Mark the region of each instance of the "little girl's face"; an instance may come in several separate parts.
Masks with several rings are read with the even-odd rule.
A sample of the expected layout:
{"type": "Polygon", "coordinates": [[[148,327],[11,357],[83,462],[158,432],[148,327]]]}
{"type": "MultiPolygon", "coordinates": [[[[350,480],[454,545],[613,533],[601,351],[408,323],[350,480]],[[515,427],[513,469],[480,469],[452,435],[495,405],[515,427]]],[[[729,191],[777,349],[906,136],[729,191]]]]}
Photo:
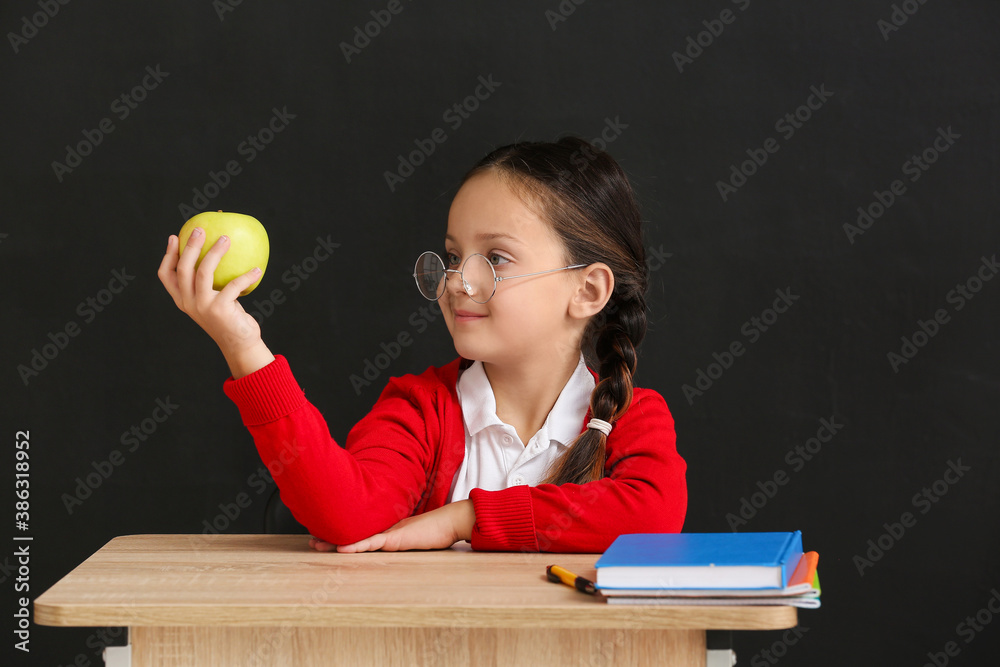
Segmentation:
{"type": "MultiPolygon", "coordinates": [[[[578,271],[568,270],[498,282],[493,296],[486,304],[476,303],[466,294],[457,275],[450,274],[445,292],[439,302],[457,351],[463,357],[488,363],[511,364],[552,362],[556,355],[579,354],[579,323],[567,316],[567,305],[576,289],[578,271]]],[[[462,186],[451,204],[443,259],[449,269],[461,269],[468,256],[478,253],[490,259],[497,277],[514,276],[560,268],[568,265],[564,247],[548,223],[531,210],[491,171],[474,176],[462,186]]]]}

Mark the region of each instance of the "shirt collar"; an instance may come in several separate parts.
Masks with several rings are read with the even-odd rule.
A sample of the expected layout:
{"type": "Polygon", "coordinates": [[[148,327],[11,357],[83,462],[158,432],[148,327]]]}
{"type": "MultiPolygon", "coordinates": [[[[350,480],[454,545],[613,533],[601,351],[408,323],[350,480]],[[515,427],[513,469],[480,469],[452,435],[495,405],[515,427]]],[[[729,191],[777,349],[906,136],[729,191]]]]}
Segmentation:
{"type": "MultiPolygon", "coordinates": [[[[581,431],[595,384],[594,376],[587,367],[582,353],[577,365],[561,392],[539,432],[547,432],[550,440],[555,440],[565,445],[571,443],[581,431]]],[[[496,403],[493,391],[481,362],[477,360],[461,373],[456,387],[466,427],[472,437],[488,426],[505,426],[496,413],[496,403]]]]}

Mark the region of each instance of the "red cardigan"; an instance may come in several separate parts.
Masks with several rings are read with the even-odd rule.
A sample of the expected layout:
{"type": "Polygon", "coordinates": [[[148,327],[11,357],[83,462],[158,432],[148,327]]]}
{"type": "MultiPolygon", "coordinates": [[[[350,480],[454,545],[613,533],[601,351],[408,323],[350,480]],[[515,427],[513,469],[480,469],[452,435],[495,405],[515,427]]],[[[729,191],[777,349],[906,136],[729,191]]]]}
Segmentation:
{"type": "MultiPolygon", "coordinates": [[[[315,536],[334,544],[349,544],[385,530],[402,519],[443,506],[465,453],[465,428],[456,389],[461,357],[442,367],[431,367],[421,374],[392,378],[369,413],[349,431],[344,449],[335,442],[321,413],[305,398],[283,355],[251,375],[225,381],[224,392],[235,402],[265,464],[271,472],[291,513],[315,536]]],[[[653,390],[635,388],[631,406],[616,423],[606,443],[608,477],[585,484],[517,486],[497,491],[471,490],[476,519],[470,544],[474,550],[602,553],[620,533],[681,531],[687,503],[684,461],[676,451],[673,419],[663,398],[653,390]]]]}

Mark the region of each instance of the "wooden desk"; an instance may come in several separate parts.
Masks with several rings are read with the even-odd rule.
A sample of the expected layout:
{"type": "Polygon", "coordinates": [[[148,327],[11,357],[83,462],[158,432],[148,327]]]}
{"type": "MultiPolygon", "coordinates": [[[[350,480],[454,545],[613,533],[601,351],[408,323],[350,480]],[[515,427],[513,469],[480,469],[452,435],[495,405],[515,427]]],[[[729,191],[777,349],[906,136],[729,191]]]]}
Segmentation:
{"type": "Polygon", "coordinates": [[[320,553],[308,549],[308,535],[129,535],[112,540],[34,601],[36,623],[54,626],[129,626],[133,667],[293,665],[300,666],[435,665],[705,665],[705,629],[785,629],[798,624],[795,607],[685,607],[612,605],[545,579],[545,566],[555,563],[593,579],[596,554],[561,554],[473,552],[465,542],[445,551],[352,554],[320,553]]]}

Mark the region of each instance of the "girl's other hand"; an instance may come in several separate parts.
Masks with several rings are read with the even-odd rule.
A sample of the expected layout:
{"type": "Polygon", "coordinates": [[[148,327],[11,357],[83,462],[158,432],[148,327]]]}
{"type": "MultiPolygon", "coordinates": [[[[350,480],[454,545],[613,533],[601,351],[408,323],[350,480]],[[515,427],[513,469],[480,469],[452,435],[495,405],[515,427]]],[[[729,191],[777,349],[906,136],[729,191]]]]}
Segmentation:
{"type": "Polygon", "coordinates": [[[475,520],[474,506],[471,500],[466,499],[451,503],[422,514],[405,518],[387,530],[349,545],[335,546],[314,538],[310,542],[310,546],[318,551],[331,551],[335,548],[339,553],[352,553],[377,550],[390,551],[448,549],[456,542],[470,539],[475,520]]]}
{"type": "Polygon", "coordinates": [[[215,243],[195,270],[205,238],[204,230],[198,228],[191,234],[183,255],[179,253],[177,235],[168,237],[168,246],[158,271],[158,276],[179,309],[189,315],[219,346],[225,357],[235,378],[242,377],[270,363],[274,358],[261,339],[260,327],[255,319],[244,310],[237,300],[240,293],[258,279],[260,271],[256,268],[234,279],[220,291],[213,290],[213,277],[220,260],[229,248],[230,239],[224,235],[215,243]]]}

